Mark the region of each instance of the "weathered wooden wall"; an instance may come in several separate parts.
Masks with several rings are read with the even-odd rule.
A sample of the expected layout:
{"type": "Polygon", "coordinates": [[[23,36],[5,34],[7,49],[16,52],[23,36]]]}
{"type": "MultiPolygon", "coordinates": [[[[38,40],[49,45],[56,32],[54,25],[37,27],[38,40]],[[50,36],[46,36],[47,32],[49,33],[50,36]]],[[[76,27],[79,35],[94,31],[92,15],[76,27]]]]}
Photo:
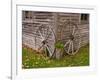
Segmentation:
{"type": "Polygon", "coordinates": [[[69,21],[73,22],[78,25],[79,31],[80,29],[81,41],[81,46],[85,45],[85,44],[89,43],[89,24],[81,24],[80,17],[81,14],[75,13],[64,13],[48,12],[30,12],[29,16],[28,17],[30,18],[25,18],[25,11],[23,11],[22,26],[22,41],[23,39],[22,43],[34,49],[35,48],[40,44],[38,40],[38,44],[35,44],[34,37],[36,33],[36,31],[38,27],[39,25],[40,27],[39,22],[40,24],[45,23],[49,23],[50,25],[53,29],[57,38],[57,40],[61,40],[65,41],[67,36],[67,34],[69,34],[68,30],[67,28],[62,28],[67,26],[64,25],[67,25],[63,22],[69,21]],[[63,29],[63,33],[62,34],[63,34],[61,37],[61,30],[63,29]]]}
{"type": "MultiPolygon", "coordinates": [[[[54,28],[55,30],[54,24],[55,20],[54,15],[54,13],[44,12],[33,12],[29,13],[29,14],[28,18],[25,18],[25,16],[22,17],[24,18],[22,18],[23,20],[22,19],[23,23],[22,25],[23,29],[22,31],[23,31],[22,35],[23,33],[22,38],[23,41],[22,41],[24,45],[26,45],[34,49],[37,49],[40,44],[40,38],[37,39],[37,45],[35,42],[35,34],[39,35],[36,33],[36,32],[40,25],[41,24],[47,24],[45,25],[49,24],[51,24],[48,26],[52,27],[53,31],[55,31],[54,28]],[[31,13],[31,18],[30,16],[31,13]]],[[[25,12],[22,13],[24,14],[22,15],[25,15],[25,12]]],[[[46,26],[43,27],[45,28],[46,26]]],[[[53,45],[52,47],[54,47],[53,45]]]]}
{"type": "Polygon", "coordinates": [[[83,46],[89,43],[89,24],[79,24],[78,27],[80,31],[81,39],[81,46],[83,46]]]}

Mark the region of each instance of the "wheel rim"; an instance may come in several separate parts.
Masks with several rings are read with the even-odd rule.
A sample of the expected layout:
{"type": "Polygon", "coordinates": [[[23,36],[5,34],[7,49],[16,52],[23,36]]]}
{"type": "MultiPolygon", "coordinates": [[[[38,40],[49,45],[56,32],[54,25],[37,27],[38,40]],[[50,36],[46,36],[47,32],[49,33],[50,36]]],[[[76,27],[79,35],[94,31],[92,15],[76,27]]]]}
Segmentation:
{"type": "Polygon", "coordinates": [[[69,32],[68,34],[69,34],[64,46],[64,49],[67,54],[72,55],[76,54],[79,50],[81,41],[80,32],[76,24],[72,23],[68,23],[67,26],[66,26],[69,32]]]}
{"type": "Polygon", "coordinates": [[[55,45],[54,47],[55,41],[55,35],[52,28],[49,26],[47,25],[49,24],[42,24],[38,29],[36,33],[35,40],[35,46],[36,50],[40,51],[43,50],[46,52],[45,50],[47,49],[49,53],[49,56],[50,58],[53,54],[55,50],[55,45]]]}

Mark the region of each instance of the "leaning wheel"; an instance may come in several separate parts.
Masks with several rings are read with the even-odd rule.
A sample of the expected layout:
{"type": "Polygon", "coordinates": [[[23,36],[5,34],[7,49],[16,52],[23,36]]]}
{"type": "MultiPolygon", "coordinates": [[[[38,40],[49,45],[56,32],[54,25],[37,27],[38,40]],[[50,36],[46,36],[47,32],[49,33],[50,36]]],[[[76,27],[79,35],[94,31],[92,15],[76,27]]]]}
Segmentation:
{"type": "Polygon", "coordinates": [[[48,51],[48,55],[47,56],[51,57],[53,54],[55,50],[55,45],[54,47],[55,43],[55,35],[52,28],[51,28],[49,24],[41,24],[41,25],[38,29],[35,36],[35,48],[39,51],[43,50],[47,53],[48,51]]]}
{"type": "Polygon", "coordinates": [[[79,50],[80,46],[81,40],[80,32],[77,25],[73,23],[69,22],[66,26],[67,31],[68,29],[66,36],[67,34],[67,38],[66,41],[64,45],[64,49],[67,54],[72,55],[76,54],[79,50]]]}

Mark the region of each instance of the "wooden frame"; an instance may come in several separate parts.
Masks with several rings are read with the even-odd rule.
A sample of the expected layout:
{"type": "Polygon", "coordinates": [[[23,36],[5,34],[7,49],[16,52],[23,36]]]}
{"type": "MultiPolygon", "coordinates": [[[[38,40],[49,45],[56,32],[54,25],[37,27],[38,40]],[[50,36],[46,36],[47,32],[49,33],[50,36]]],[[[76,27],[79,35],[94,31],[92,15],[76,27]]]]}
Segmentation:
{"type": "MultiPolygon", "coordinates": [[[[35,3],[31,4],[29,3],[25,4],[27,3],[20,4],[19,2],[14,2],[12,5],[13,9],[12,10],[13,17],[12,15],[12,71],[11,76],[12,74],[12,80],[19,80],[19,79],[23,80],[34,79],[38,79],[38,77],[44,78],[48,78],[52,77],[52,78],[56,76],[66,77],[67,74],[69,77],[67,78],[73,80],[73,78],[68,78],[70,77],[69,74],[70,75],[74,76],[72,75],[80,76],[80,75],[82,76],[83,74],[87,77],[88,77],[87,74],[91,76],[92,76],[92,72],[94,74],[96,73],[95,56],[95,48],[94,44],[95,40],[94,37],[95,39],[95,34],[93,30],[95,30],[94,26],[96,25],[95,22],[95,16],[96,16],[95,12],[95,8],[93,7],[85,7],[70,5],[69,6],[60,4],[56,5],[56,6],[51,4],[47,5],[46,3],[40,4],[39,5],[35,3]],[[64,67],[66,68],[60,68],[44,69],[34,69],[26,70],[22,70],[21,65],[21,54],[20,54],[22,50],[21,49],[21,44],[20,46],[21,40],[21,28],[22,30],[21,24],[22,20],[21,22],[21,17],[22,15],[21,14],[22,10],[36,10],[38,11],[42,9],[44,10],[42,11],[47,11],[47,10],[55,12],[55,11],[64,12],[60,9],[63,9],[66,13],[66,11],[71,12],[76,12],[81,13],[79,12],[88,13],[90,14],[90,43],[91,44],[90,47],[91,47],[90,52],[91,53],[90,58],[90,66],[86,67],[77,67],[79,68],[75,67],[71,68],[70,67],[68,68],[64,67]],[[59,72],[60,70],[60,74],[59,72]],[[81,72],[82,74],[80,74],[81,72]],[[49,75],[50,74],[52,75],[49,75]]],[[[79,78],[77,78],[77,80],[81,79],[79,78]]]]}

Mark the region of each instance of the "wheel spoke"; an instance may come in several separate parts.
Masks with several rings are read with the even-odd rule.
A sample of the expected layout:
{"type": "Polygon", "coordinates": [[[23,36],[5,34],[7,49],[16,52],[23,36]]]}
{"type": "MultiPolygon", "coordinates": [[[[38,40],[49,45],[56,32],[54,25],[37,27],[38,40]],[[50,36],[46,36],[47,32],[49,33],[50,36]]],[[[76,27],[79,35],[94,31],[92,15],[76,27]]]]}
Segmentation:
{"type": "Polygon", "coordinates": [[[69,40],[65,43],[64,47],[66,47],[70,42],[70,40],[69,40]]]}
{"type": "Polygon", "coordinates": [[[44,39],[42,33],[39,31],[41,30],[38,31],[42,39],[43,41],[44,39]]]}
{"type": "Polygon", "coordinates": [[[49,52],[50,56],[52,56],[52,51],[51,51],[49,46],[46,44],[45,45],[49,52]]]}
{"type": "Polygon", "coordinates": [[[74,52],[74,46],[73,41],[71,42],[72,48],[72,55],[74,52]]]}
{"type": "Polygon", "coordinates": [[[48,27],[46,32],[47,34],[45,37],[46,40],[47,38],[49,34],[48,35],[49,31],[49,29],[48,27]]]}
{"type": "Polygon", "coordinates": [[[71,52],[70,51],[71,46],[71,42],[70,40],[69,44],[67,53],[71,52]]]}
{"type": "Polygon", "coordinates": [[[72,31],[72,35],[76,34],[75,33],[75,28],[76,30],[75,26],[72,27],[74,27],[72,31]]]}
{"type": "Polygon", "coordinates": [[[49,29],[51,30],[48,30],[47,35],[45,39],[46,41],[50,36],[51,35],[53,36],[51,37],[55,40],[53,37],[54,37],[54,34],[52,29],[50,27],[49,29]]]}
{"type": "Polygon", "coordinates": [[[43,47],[44,51],[44,54],[47,54],[46,47],[43,47]]]}
{"type": "Polygon", "coordinates": [[[50,34],[50,33],[46,36],[45,40],[47,40],[49,38],[50,34]]]}

